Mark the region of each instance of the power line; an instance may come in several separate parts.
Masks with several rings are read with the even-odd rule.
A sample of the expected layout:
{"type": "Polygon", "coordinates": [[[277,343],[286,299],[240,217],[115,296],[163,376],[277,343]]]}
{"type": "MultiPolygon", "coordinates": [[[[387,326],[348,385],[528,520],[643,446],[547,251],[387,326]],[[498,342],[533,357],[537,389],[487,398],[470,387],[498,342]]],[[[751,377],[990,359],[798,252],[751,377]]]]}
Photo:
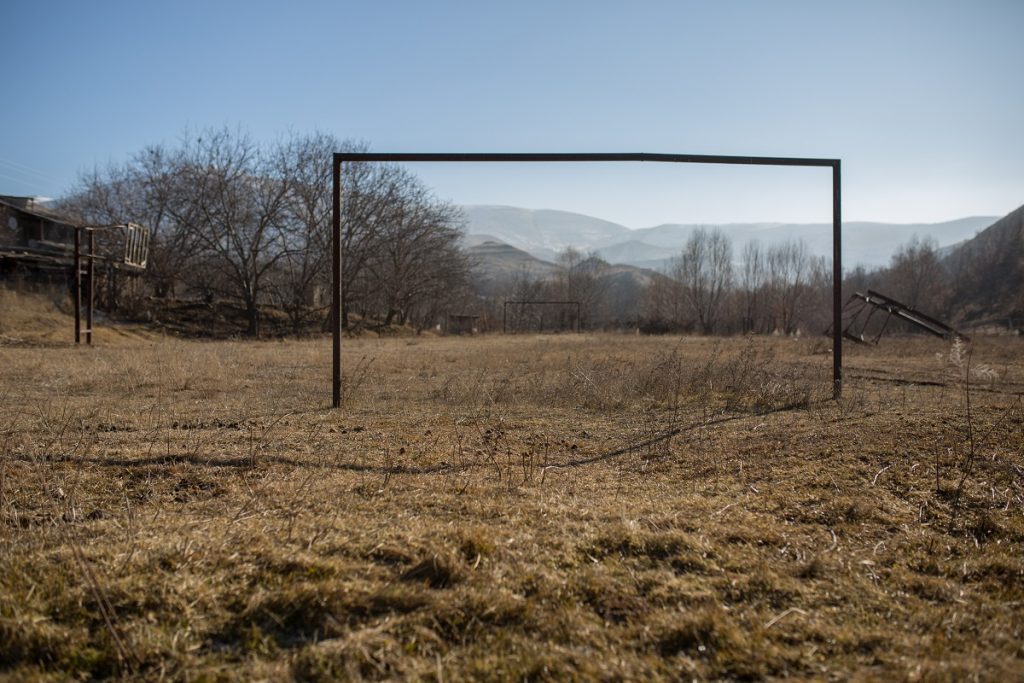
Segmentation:
{"type": "MultiPolygon", "coordinates": [[[[7,171],[13,173],[17,174],[23,178],[34,176],[36,180],[32,181],[37,183],[40,180],[54,184],[60,184],[60,181],[54,177],[44,172],[34,168],[6,158],[0,157],[0,166],[5,166],[7,171]]],[[[10,178],[10,176],[4,176],[10,178]]]]}

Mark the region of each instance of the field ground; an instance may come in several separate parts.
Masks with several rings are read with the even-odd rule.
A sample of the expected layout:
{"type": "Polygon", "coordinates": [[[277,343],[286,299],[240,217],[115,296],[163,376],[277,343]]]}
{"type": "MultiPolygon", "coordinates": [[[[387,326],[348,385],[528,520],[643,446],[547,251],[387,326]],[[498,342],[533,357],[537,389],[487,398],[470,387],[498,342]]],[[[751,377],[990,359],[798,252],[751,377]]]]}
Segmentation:
{"type": "Polygon", "coordinates": [[[93,349],[7,338],[0,355],[0,676],[15,680],[109,677],[216,681],[264,679],[595,680],[763,679],[1007,680],[1024,678],[1024,339],[982,338],[967,351],[932,339],[885,339],[877,349],[849,348],[844,400],[828,401],[831,361],[827,339],[714,339],[601,335],[346,340],[346,405],[329,410],[329,341],[195,342],[107,332],[93,349]]]}

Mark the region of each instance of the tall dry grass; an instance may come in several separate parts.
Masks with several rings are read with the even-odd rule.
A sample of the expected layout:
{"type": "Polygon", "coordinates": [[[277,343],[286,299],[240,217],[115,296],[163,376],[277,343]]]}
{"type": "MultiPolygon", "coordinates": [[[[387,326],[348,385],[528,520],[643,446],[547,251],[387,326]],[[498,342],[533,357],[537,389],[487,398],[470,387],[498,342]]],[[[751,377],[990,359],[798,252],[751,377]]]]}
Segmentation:
{"type": "Polygon", "coordinates": [[[992,436],[962,489],[957,528],[947,526],[953,500],[934,491],[932,464],[936,450],[960,443],[956,387],[936,384],[935,346],[897,339],[891,347],[849,353],[847,397],[839,405],[829,400],[831,359],[814,341],[568,335],[512,338],[346,340],[347,393],[342,411],[330,411],[328,349],[324,342],[204,343],[164,339],[82,349],[0,346],[0,643],[0,666],[11,678],[466,680],[856,678],[1015,678],[1022,672],[1019,648],[1024,492],[1020,412],[1000,419],[1024,372],[1013,339],[975,349],[975,360],[999,369],[998,381],[972,396],[972,421],[992,436]]]}

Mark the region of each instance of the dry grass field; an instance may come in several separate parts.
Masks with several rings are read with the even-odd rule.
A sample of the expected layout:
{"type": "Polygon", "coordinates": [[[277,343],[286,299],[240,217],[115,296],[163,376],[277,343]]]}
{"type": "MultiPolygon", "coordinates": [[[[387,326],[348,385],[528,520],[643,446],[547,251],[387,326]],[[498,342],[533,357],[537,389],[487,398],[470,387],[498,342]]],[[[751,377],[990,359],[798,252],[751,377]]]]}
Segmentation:
{"type": "Polygon", "coordinates": [[[359,339],[345,341],[346,402],[342,411],[329,410],[329,341],[194,342],[107,330],[94,348],[74,348],[53,336],[0,341],[0,679],[41,680],[118,677],[143,680],[659,680],[702,679],[1007,680],[1024,678],[1024,343],[1017,338],[977,339],[969,350],[930,339],[884,339],[881,348],[849,348],[845,398],[830,401],[828,340],[714,339],[612,335],[359,339]]]}

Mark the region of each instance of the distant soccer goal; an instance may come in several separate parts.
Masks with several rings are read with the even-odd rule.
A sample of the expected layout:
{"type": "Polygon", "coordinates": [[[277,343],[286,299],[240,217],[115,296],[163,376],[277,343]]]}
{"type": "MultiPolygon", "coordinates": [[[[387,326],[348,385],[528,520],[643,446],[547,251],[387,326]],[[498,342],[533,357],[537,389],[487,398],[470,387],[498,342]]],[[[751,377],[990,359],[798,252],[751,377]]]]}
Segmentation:
{"type": "Polygon", "coordinates": [[[332,223],[332,334],[333,340],[332,359],[333,407],[340,408],[342,397],[342,367],[341,363],[342,317],[342,247],[341,219],[342,199],[342,164],[350,162],[416,163],[431,162],[519,163],[524,162],[641,162],[773,166],[786,167],[819,167],[830,168],[832,173],[833,237],[833,395],[837,400],[842,394],[842,336],[841,193],[841,163],[840,159],[684,154],[619,153],[403,153],[343,152],[333,154],[332,168],[333,188],[332,223]]]}
{"type": "Polygon", "coordinates": [[[581,301],[529,300],[507,300],[503,302],[502,333],[509,334],[536,332],[581,332],[581,301]]]}

